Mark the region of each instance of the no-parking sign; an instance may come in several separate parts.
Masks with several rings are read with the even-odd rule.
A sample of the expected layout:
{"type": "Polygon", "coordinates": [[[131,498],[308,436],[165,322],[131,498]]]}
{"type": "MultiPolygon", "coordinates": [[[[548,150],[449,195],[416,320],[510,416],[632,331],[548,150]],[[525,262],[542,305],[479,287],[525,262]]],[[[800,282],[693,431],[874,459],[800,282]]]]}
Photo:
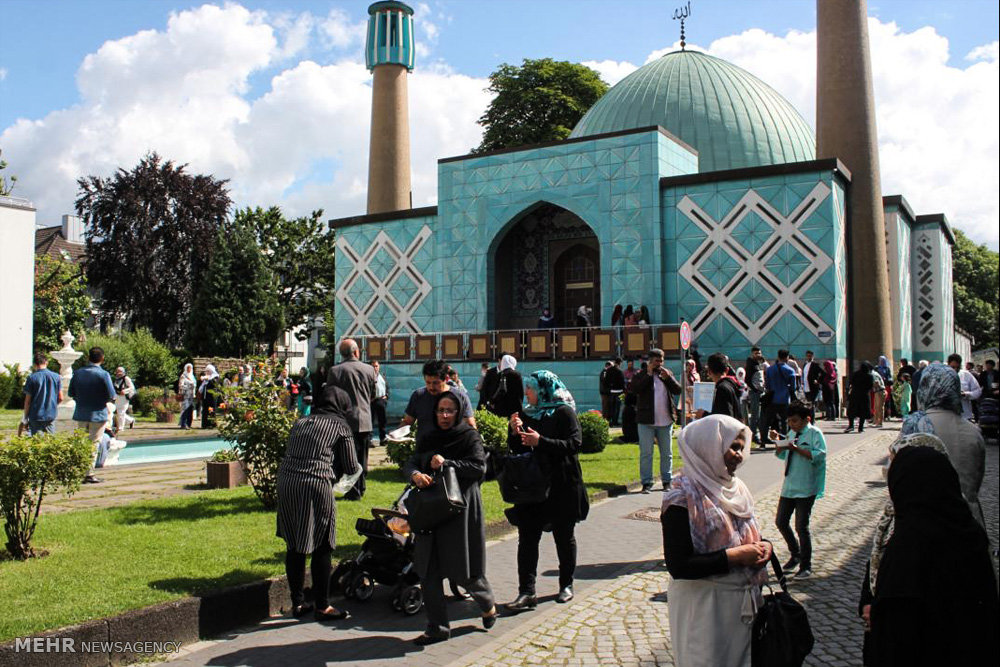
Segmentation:
{"type": "Polygon", "coordinates": [[[692,340],[692,331],[690,325],[685,321],[681,323],[680,330],[680,345],[683,350],[688,350],[692,340]]]}

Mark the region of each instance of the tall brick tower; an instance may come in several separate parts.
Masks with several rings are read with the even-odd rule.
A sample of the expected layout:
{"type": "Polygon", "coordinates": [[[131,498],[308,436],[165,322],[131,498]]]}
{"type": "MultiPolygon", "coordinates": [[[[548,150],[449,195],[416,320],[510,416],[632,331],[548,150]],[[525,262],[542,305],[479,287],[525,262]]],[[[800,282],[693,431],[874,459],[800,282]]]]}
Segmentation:
{"type": "Polygon", "coordinates": [[[407,81],[408,73],[413,69],[415,53],[413,30],[413,10],[406,4],[393,0],[374,2],[370,7],[366,46],[366,66],[373,74],[373,86],[369,164],[367,210],[369,214],[407,209],[412,207],[407,81]]]}
{"type": "Polygon", "coordinates": [[[849,355],[856,361],[865,360],[876,361],[879,354],[892,358],[893,342],[891,322],[886,235],[880,180],[879,158],[867,22],[867,0],[817,0],[817,158],[838,157],[844,162],[852,174],[848,207],[850,219],[848,251],[851,311],[849,320],[851,347],[849,355]]]}

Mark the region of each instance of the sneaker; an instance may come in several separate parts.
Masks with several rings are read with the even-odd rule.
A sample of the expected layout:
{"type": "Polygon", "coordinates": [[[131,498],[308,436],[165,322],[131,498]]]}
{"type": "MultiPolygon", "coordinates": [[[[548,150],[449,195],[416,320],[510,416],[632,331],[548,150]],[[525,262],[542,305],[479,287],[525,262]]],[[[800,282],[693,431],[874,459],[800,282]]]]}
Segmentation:
{"type": "Polygon", "coordinates": [[[642,485],[641,489],[641,493],[644,494],[649,494],[653,488],[653,484],[651,483],[646,483],[642,485]]]}
{"type": "Polygon", "coordinates": [[[104,481],[92,474],[88,474],[82,482],[88,484],[94,484],[101,483],[104,481]]]}
{"type": "Polygon", "coordinates": [[[787,573],[791,573],[793,569],[797,567],[801,562],[799,556],[792,556],[782,567],[783,572],[787,573]]]}
{"type": "Polygon", "coordinates": [[[811,569],[803,567],[798,570],[794,577],[796,580],[803,579],[809,579],[812,575],[811,569]]]}
{"type": "Polygon", "coordinates": [[[572,586],[566,586],[561,589],[557,595],[556,602],[564,604],[570,601],[574,598],[574,595],[572,586]]]}

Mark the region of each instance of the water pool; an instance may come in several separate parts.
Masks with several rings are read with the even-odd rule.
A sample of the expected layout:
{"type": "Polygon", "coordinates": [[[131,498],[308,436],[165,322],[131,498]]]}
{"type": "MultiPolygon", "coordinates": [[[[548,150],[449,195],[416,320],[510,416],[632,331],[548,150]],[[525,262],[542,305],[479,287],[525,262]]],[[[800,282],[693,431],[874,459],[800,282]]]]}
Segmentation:
{"type": "Polygon", "coordinates": [[[229,448],[228,443],[219,437],[210,439],[189,439],[129,442],[119,455],[118,465],[122,465],[159,462],[208,458],[216,451],[229,448]]]}

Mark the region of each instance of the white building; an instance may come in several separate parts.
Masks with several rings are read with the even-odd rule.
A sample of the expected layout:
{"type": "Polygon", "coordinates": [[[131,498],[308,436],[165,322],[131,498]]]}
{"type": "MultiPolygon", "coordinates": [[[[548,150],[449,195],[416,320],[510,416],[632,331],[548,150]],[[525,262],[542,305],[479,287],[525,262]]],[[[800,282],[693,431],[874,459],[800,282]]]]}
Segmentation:
{"type": "Polygon", "coordinates": [[[31,366],[33,333],[34,256],[36,210],[32,202],[18,197],[0,196],[0,246],[3,250],[1,264],[4,284],[0,288],[0,363],[17,364],[24,370],[31,366]]]}

